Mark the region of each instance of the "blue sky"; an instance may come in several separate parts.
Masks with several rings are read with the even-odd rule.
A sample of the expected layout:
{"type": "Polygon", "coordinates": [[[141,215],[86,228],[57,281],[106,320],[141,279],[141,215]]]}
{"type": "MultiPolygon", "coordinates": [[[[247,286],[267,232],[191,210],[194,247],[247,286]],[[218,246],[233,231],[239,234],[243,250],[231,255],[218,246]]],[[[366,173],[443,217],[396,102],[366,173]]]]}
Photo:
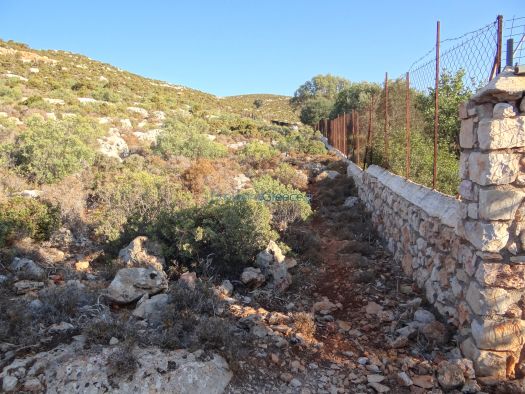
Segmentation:
{"type": "Polygon", "coordinates": [[[271,0],[161,1],[157,0],[139,1],[130,0],[42,1],[0,0],[0,38],[24,42],[37,49],[62,49],[83,54],[141,75],[191,87],[221,96],[252,93],[269,93],[291,95],[300,84],[317,74],[330,73],[343,76],[353,81],[381,81],[385,71],[398,76],[434,45],[435,21],[441,20],[442,38],[454,37],[492,22],[499,12],[506,17],[525,16],[524,0],[492,1],[481,0],[399,1],[271,0]]]}

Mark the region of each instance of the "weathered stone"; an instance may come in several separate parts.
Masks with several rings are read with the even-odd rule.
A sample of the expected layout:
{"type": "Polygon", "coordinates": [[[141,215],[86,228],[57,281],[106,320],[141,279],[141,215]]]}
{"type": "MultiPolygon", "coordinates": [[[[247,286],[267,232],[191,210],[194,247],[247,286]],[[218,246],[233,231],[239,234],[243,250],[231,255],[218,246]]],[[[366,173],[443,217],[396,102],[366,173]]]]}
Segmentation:
{"type": "Polygon", "coordinates": [[[198,352],[192,353],[185,350],[167,350],[154,347],[141,348],[137,347],[129,350],[131,357],[138,361],[135,371],[130,367],[128,372],[116,373],[109,368],[111,357],[119,350],[111,346],[91,351],[83,349],[83,345],[74,341],[69,345],[62,345],[48,352],[43,352],[20,359],[5,367],[0,375],[5,389],[6,377],[8,382],[21,367],[28,369],[38,366],[38,373],[46,392],[55,393],[76,393],[83,392],[96,393],[109,392],[118,394],[136,393],[222,394],[231,379],[232,374],[227,363],[221,356],[211,353],[205,360],[201,360],[198,352]]]}
{"type": "Polygon", "coordinates": [[[458,108],[458,115],[460,119],[466,119],[469,117],[467,107],[467,102],[464,102],[460,104],[458,108]]]}
{"type": "Polygon", "coordinates": [[[525,321],[518,319],[506,319],[499,321],[484,319],[481,323],[474,319],[471,324],[472,336],[477,347],[484,350],[509,351],[515,351],[519,349],[523,346],[525,339],[525,321]]]}
{"type": "Polygon", "coordinates": [[[444,345],[448,340],[449,338],[447,330],[444,324],[438,321],[433,321],[423,326],[420,331],[426,338],[429,342],[440,345],[444,345]]]}
{"type": "Polygon", "coordinates": [[[158,271],[163,271],[165,264],[165,260],[162,254],[161,246],[157,243],[148,239],[146,236],[140,236],[134,239],[128,246],[120,250],[118,257],[118,262],[129,268],[134,267],[151,267],[158,271]]]}
{"type": "Polygon", "coordinates": [[[246,267],[241,275],[241,282],[245,284],[246,286],[254,288],[259,287],[265,282],[266,278],[262,273],[260,269],[252,267],[246,267]]]}
{"type": "Polygon", "coordinates": [[[406,387],[414,385],[412,380],[406,372],[400,372],[396,375],[396,379],[399,384],[406,387]]]}
{"type": "Polygon", "coordinates": [[[523,192],[512,189],[499,189],[492,188],[488,189],[483,189],[479,191],[479,215],[481,220],[508,220],[513,219],[519,206],[525,195],[523,192]]]}
{"type": "Polygon", "coordinates": [[[465,199],[473,201],[478,201],[478,193],[479,191],[477,185],[472,182],[469,180],[463,180],[460,184],[459,189],[459,193],[463,199],[465,199]]]}
{"type": "Polygon", "coordinates": [[[514,289],[525,289],[525,265],[521,264],[509,265],[511,264],[481,262],[475,274],[476,279],[484,286],[490,286],[514,289]]]}
{"type": "Polygon", "coordinates": [[[502,72],[481,89],[477,91],[475,95],[471,99],[474,101],[479,103],[490,102],[510,101],[519,100],[522,96],[524,90],[525,92],[525,77],[521,76],[515,75],[512,69],[509,69],[502,72]]]}
{"type": "Polygon", "coordinates": [[[107,290],[107,295],[112,301],[120,303],[129,303],[138,300],[145,294],[152,295],[156,294],[168,288],[168,281],[166,275],[163,271],[160,272],[150,267],[148,268],[125,268],[119,270],[107,290]]]}
{"type": "Polygon", "coordinates": [[[466,295],[466,299],[473,312],[478,315],[497,314],[505,314],[512,304],[516,303],[521,298],[521,294],[508,292],[506,289],[492,287],[486,288],[481,288],[476,281],[471,281],[466,295]]]}
{"type": "Polygon", "coordinates": [[[478,249],[482,251],[497,252],[504,248],[509,238],[508,225],[507,223],[497,222],[489,222],[489,223],[477,221],[469,221],[464,222],[465,234],[465,238],[469,241],[478,249]]]}
{"type": "Polygon", "coordinates": [[[438,382],[443,389],[447,391],[455,389],[462,387],[465,382],[465,378],[462,369],[456,364],[452,363],[448,361],[442,361],[438,367],[438,372],[437,376],[438,382]]]}
{"type": "Polygon", "coordinates": [[[493,114],[493,119],[501,119],[513,117],[517,115],[514,109],[513,105],[506,103],[498,103],[494,105],[493,114]]]}
{"type": "Polygon", "coordinates": [[[460,144],[461,148],[472,149],[475,143],[474,124],[473,118],[469,118],[461,120],[461,125],[459,137],[460,144]]]}
{"type": "Polygon", "coordinates": [[[282,263],[276,263],[271,266],[270,272],[272,277],[272,284],[275,291],[280,292],[284,291],[291,285],[292,281],[291,275],[288,272],[286,264],[282,263]]]}
{"type": "Polygon", "coordinates": [[[507,367],[507,352],[498,352],[482,350],[478,349],[472,339],[469,338],[461,343],[460,347],[464,356],[473,361],[475,372],[478,377],[491,376],[498,378],[505,378],[507,367]]]}
{"type": "Polygon", "coordinates": [[[24,280],[23,280],[16,282],[14,285],[15,290],[17,294],[25,294],[29,292],[38,290],[43,288],[44,287],[44,283],[43,282],[24,280]]]}
{"type": "Polygon", "coordinates": [[[480,185],[498,185],[512,183],[516,178],[518,174],[518,156],[512,153],[502,152],[491,152],[487,153],[475,152],[471,152],[468,158],[468,175],[470,179],[480,185]]]}
{"type": "Polygon", "coordinates": [[[479,217],[479,207],[478,203],[469,203],[467,207],[467,216],[471,219],[478,219],[479,217]]]}
{"type": "Polygon", "coordinates": [[[220,293],[228,297],[232,295],[234,288],[232,284],[229,280],[224,280],[219,287],[219,289],[220,293]]]}
{"type": "Polygon", "coordinates": [[[155,323],[159,322],[162,317],[162,312],[166,307],[168,303],[169,299],[168,294],[158,294],[148,299],[146,294],[138,303],[136,308],[133,312],[133,316],[150,321],[151,323],[155,323]]]}
{"type": "Polygon", "coordinates": [[[480,148],[481,150],[516,148],[525,146],[525,116],[520,116],[516,118],[505,118],[490,120],[488,119],[480,121],[477,134],[480,148]]]}
{"type": "Polygon", "coordinates": [[[11,269],[15,274],[24,279],[36,281],[42,280],[46,277],[46,273],[43,268],[36,264],[33,260],[25,258],[21,258],[15,257],[12,262],[10,266],[11,269]]]}

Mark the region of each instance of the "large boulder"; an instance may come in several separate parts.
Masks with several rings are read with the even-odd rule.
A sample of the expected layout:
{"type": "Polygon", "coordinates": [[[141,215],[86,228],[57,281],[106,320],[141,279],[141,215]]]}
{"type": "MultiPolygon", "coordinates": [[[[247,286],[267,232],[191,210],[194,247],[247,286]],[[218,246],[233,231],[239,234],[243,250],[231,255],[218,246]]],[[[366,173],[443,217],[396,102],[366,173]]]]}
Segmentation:
{"type": "Polygon", "coordinates": [[[121,137],[119,133],[114,131],[109,135],[98,139],[99,147],[99,152],[105,156],[112,157],[122,162],[122,157],[127,157],[129,154],[129,148],[125,140],[121,137]]]}
{"type": "Polygon", "coordinates": [[[162,254],[161,248],[159,244],[150,240],[145,236],[140,236],[134,239],[127,247],[120,250],[118,257],[118,262],[129,268],[134,267],[151,267],[159,271],[163,271],[165,264],[165,260],[162,254]]]}
{"type": "Polygon", "coordinates": [[[137,317],[137,318],[146,320],[153,324],[159,323],[162,315],[162,312],[166,307],[169,301],[169,297],[168,294],[161,293],[163,294],[158,294],[150,298],[147,295],[143,296],[137,305],[136,309],[133,312],[133,316],[137,317]]]}
{"type": "Polygon", "coordinates": [[[191,353],[185,350],[164,351],[158,348],[132,348],[127,357],[136,361],[136,368],[129,367],[128,371],[114,370],[114,361],[118,356],[118,348],[109,347],[96,351],[84,351],[80,342],[74,342],[70,345],[62,345],[48,352],[44,352],[22,359],[18,359],[3,369],[0,378],[10,390],[23,390],[29,383],[33,384],[37,377],[49,393],[166,393],[189,394],[217,394],[222,393],[232,377],[228,364],[220,355],[212,354],[203,360],[199,356],[201,352],[191,353]]]}
{"type": "Polygon", "coordinates": [[[11,270],[19,277],[25,279],[35,281],[43,280],[46,276],[45,270],[38,265],[31,259],[15,257],[12,262],[10,266],[11,270]]]}
{"type": "Polygon", "coordinates": [[[158,271],[153,268],[150,267],[146,268],[125,268],[119,270],[107,290],[107,295],[110,300],[119,303],[129,303],[137,300],[146,295],[154,295],[159,293],[168,288],[168,280],[166,274],[162,271],[158,271]]]}
{"type": "Polygon", "coordinates": [[[256,288],[261,286],[265,282],[266,278],[259,268],[249,267],[244,269],[241,275],[241,282],[247,286],[252,288],[256,288]]]}

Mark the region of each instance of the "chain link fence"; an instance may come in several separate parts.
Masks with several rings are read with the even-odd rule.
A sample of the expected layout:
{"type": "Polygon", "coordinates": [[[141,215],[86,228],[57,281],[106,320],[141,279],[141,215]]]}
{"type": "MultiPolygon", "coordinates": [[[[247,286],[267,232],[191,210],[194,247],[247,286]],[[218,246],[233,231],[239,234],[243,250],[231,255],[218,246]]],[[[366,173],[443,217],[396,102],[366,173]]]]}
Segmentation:
{"type": "Polygon", "coordinates": [[[506,20],[499,15],[496,20],[477,29],[454,38],[441,39],[440,23],[436,25],[435,46],[412,64],[406,73],[394,79],[386,74],[382,85],[370,90],[359,103],[347,106],[346,113],[336,114],[332,120],[322,120],[318,127],[333,145],[362,167],[374,164],[380,165],[401,176],[451,195],[456,195],[459,182],[459,133],[460,123],[458,115],[459,104],[466,101],[477,90],[501,72],[502,66],[525,63],[525,17],[517,17],[506,20]]]}

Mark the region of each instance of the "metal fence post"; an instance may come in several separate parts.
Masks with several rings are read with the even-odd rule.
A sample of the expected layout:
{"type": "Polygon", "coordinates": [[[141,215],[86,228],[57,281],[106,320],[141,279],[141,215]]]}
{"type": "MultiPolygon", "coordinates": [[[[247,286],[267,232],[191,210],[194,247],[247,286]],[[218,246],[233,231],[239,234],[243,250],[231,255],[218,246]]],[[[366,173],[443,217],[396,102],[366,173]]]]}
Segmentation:
{"type": "Polygon", "coordinates": [[[357,151],[356,159],[356,163],[359,167],[360,159],[360,139],[359,124],[359,120],[357,110],[356,112],[355,120],[356,124],[356,128],[355,126],[356,132],[356,153],[357,151]]]}
{"type": "Polygon", "coordinates": [[[406,178],[409,179],[410,175],[410,170],[411,164],[410,160],[411,150],[411,128],[410,107],[411,103],[410,96],[410,74],[408,71],[406,74],[406,161],[406,178]]]}
{"type": "Polygon", "coordinates": [[[506,52],[507,53],[506,58],[506,66],[512,67],[513,65],[513,59],[514,51],[513,53],[514,42],[513,38],[509,38],[507,41],[507,45],[506,52]]]}
{"type": "Polygon", "coordinates": [[[385,73],[385,94],[384,117],[384,155],[385,153],[384,162],[384,168],[388,170],[389,164],[389,151],[388,130],[388,120],[389,122],[388,113],[388,102],[389,98],[388,85],[388,73],[385,73]]]}
{"type": "Polygon", "coordinates": [[[435,77],[435,103],[434,126],[434,148],[433,171],[433,180],[432,185],[433,189],[436,189],[437,167],[438,143],[439,112],[439,89],[440,67],[440,21],[437,21],[436,38],[436,57],[435,62],[436,66],[435,77]]]}

